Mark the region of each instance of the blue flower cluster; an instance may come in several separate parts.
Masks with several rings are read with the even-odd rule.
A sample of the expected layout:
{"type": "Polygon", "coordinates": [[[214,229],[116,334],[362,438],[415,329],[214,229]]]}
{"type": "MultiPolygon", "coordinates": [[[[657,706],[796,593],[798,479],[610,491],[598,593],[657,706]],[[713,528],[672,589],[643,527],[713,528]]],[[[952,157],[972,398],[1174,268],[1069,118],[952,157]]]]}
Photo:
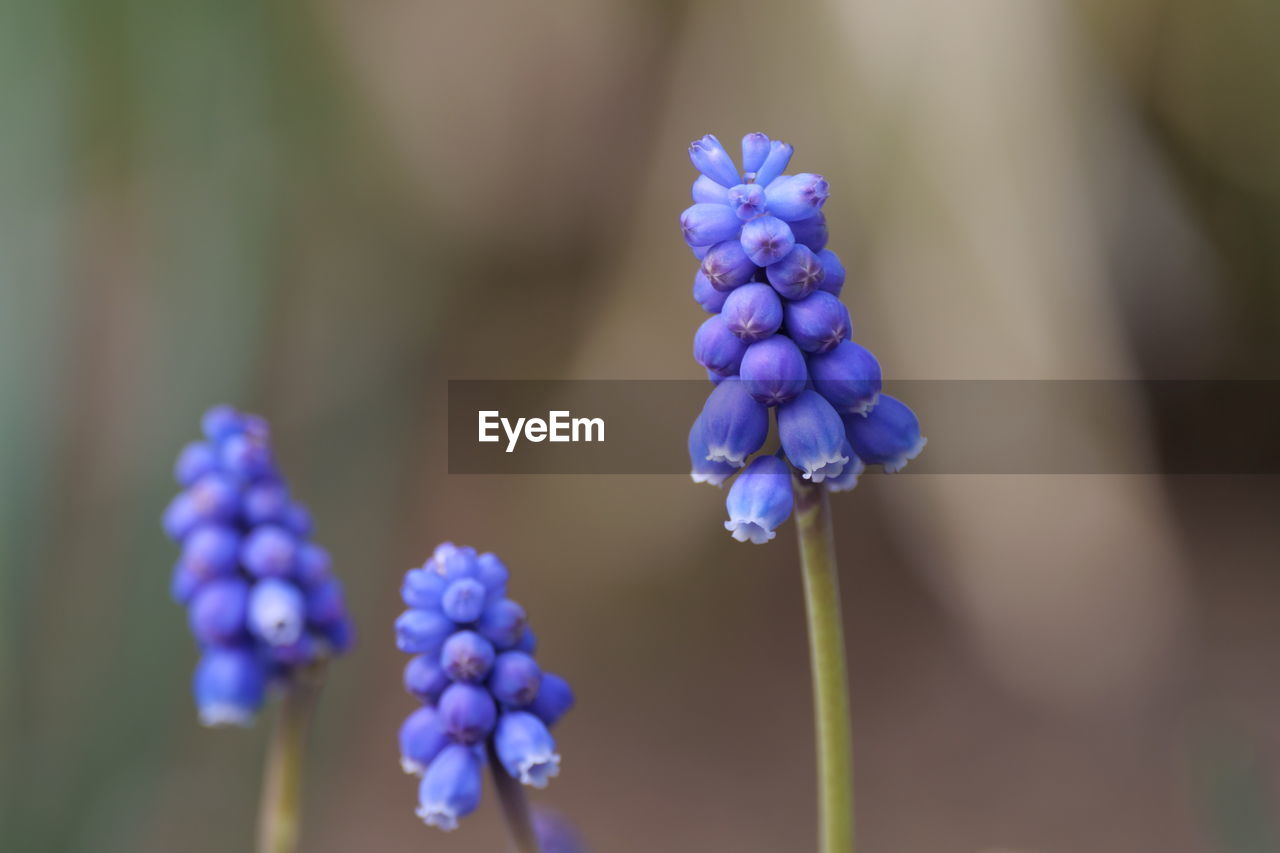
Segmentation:
{"type": "Polygon", "coordinates": [[[506,597],[508,570],[497,556],[444,542],[423,566],[406,573],[400,594],[408,608],[395,622],[397,648],[414,656],[404,668],[404,687],[425,704],[406,718],[399,733],[402,766],[406,772],[422,775],[417,813],[426,824],[449,830],[479,805],[483,765],[488,748],[511,777],[539,789],[558,773],[560,760],[549,730],[572,706],[575,698],[565,679],[542,671],[534,658],[536,641],[522,606],[506,597]]]}
{"type": "Polygon", "coordinates": [[[715,386],[688,436],[693,480],[719,486],[742,468],[727,497],[729,518],[725,526],[738,541],[768,542],[794,509],[790,482],[792,465],[806,479],[835,491],[851,490],[867,464],[880,464],[886,472],[897,472],[925,446],[917,417],[906,405],[882,393],[881,368],[873,353],[853,341],[850,314],[839,298],[846,272],[838,256],[827,247],[828,231],[822,209],[830,191],[826,179],[813,173],[783,174],[792,156],[792,146],[755,132],[742,140],[742,172],[716,137],[708,135],[692,143],[689,156],[700,174],[691,187],[694,204],[680,215],[682,234],[701,264],[693,285],[694,298],[710,315],[694,336],[694,356],[715,386]],[[770,430],[769,409],[776,409],[780,452],[748,459],[763,447],[770,430]]]}
{"type": "Polygon", "coordinates": [[[164,511],[163,528],[182,548],[171,581],[172,597],[187,608],[190,628],[202,651],[192,683],[199,716],[204,725],[249,725],[263,704],[268,685],[287,682],[301,668],[348,649],[353,635],[340,583],[332,574],[330,557],[323,548],[308,541],[312,525],[307,508],[293,501],[276,465],[265,420],[225,405],[208,410],[201,421],[205,439],[186,445],[177,459],[174,475],[182,490],[164,511]]]}

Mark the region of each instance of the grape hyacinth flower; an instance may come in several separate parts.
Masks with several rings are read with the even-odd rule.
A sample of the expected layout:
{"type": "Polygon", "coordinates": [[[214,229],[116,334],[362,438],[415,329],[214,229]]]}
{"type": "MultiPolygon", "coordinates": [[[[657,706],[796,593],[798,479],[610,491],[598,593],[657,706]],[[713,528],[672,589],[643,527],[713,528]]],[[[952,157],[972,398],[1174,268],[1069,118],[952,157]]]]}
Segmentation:
{"type": "Polygon", "coordinates": [[[534,656],[536,642],[523,607],[507,597],[508,569],[497,556],[444,542],[423,566],[406,572],[400,593],[407,608],[395,621],[397,648],[412,655],[404,670],[404,687],[424,704],[406,719],[400,730],[401,765],[408,772],[422,776],[417,814],[426,824],[450,831],[479,805],[483,764],[488,763],[517,843],[528,849],[535,835],[519,785],[542,788],[559,773],[560,759],[550,730],[575,703],[572,690],[564,679],[541,669],[534,656]]]}
{"type": "Polygon", "coordinates": [[[773,540],[781,523],[795,514],[803,573],[817,715],[821,853],[850,853],[853,849],[851,735],[839,596],[828,493],[853,490],[867,465],[879,465],[887,473],[899,472],[925,445],[916,416],[905,404],[882,393],[881,363],[853,338],[851,315],[839,298],[846,282],[846,268],[832,249],[823,208],[831,190],[825,177],[809,173],[784,174],[793,154],[791,146],[755,132],[742,140],[741,170],[715,136],[706,136],[690,145],[690,157],[699,174],[692,187],[693,204],[680,217],[682,233],[700,264],[693,286],[694,300],[710,315],[695,335],[694,356],[714,385],[688,436],[692,480],[721,486],[728,481],[726,530],[738,541],[762,544],[773,540]],[[765,448],[772,419],[775,410],[779,448],[765,448]]]}
{"type": "Polygon", "coordinates": [[[339,581],[333,577],[328,552],[310,541],[311,514],[292,498],[275,461],[266,421],[224,405],[211,408],[202,418],[203,439],[187,444],[177,459],[173,473],[182,490],[163,513],[163,528],[182,548],[170,582],[173,598],[187,608],[189,626],[201,652],[192,683],[199,720],[207,726],[251,725],[273,686],[283,695],[280,719],[271,740],[260,812],[259,849],[284,853],[297,847],[302,750],[307,723],[318,693],[327,661],[347,650],[353,636],[339,581]]]}
{"type": "Polygon", "coordinates": [[[203,656],[193,685],[199,718],[206,725],[249,725],[263,704],[266,684],[287,687],[304,669],[347,650],[352,630],[337,580],[332,577],[326,550],[308,541],[310,523],[306,509],[293,502],[275,461],[265,420],[222,405],[209,410],[202,419],[204,438],[184,447],[175,466],[175,478],[182,489],[164,513],[164,528],[181,546],[172,584],[173,596],[188,609],[189,624],[203,656]]]}
{"type": "MultiPolygon", "coordinates": [[[[793,154],[792,146],[755,132],[743,138],[741,169],[716,137],[708,135],[690,145],[690,158],[700,173],[693,185],[694,204],[681,215],[682,234],[701,261],[694,283],[694,299],[709,315],[694,337],[694,356],[715,386],[690,434],[691,477],[721,487],[762,448],[770,429],[770,408],[776,411],[782,458],[804,480],[840,492],[852,489],[867,464],[880,465],[887,474],[901,470],[925,447],[915,415],[901,402],[881,395],[881,366],[872,353],[854,341],[849,310],[839,299],[847,272],[836,253],[827,248],[828,233],[822,209],[831,191],[825,177],[811,173],[783,174],[793,154]],[[884,413],[875,414],[879,400],[887,400],[884,413]]],[[[738,540],[761,544],[773,538],[774,528],[791,514],[789,503],[772,501],[767,530],[749,533],[731,504],[728,528],[738,540]],[[782,506],[788,507],[782,518],[774,518],[782,506]]]]}

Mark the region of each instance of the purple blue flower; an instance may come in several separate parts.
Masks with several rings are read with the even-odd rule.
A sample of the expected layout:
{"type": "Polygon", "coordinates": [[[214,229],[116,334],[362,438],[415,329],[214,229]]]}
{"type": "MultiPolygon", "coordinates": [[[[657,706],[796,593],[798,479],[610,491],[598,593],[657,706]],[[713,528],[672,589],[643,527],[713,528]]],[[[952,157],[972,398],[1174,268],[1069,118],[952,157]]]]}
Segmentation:
{"type": "Polygon", "coordinates": [[[895,473],[901,470],[922,451],[928,440],[921,435],[918,418],[910,408],[895,398],[881,394],[878,402],[865,416],[853,415],[845,417],[844,422],[849,442],[855,453],[867,464],[880,464],[886,473],[895,473]]]}
{"type": "MultiPolygon", "coordinates": [[[[851,340],[853,328],[849,311],[840,299],[847,272],[837,253],[827,248],[829,234],[823,209],[831,190],[825,178],[813,173],[784,174],[794,153],[790,145],[757,132],[743,137],[741,169],[716,137],[707,136],[691,144],[690,157],[700,174],[691,186],[694,204],[681,215],[682,234],[702,262],[694,282],[694,300],[711,315],[695,333],[694,355],[714,386],[689,433],[688,446],[692,480],[719,486],[737,476],[726,497],[730,533],[742,541],[767,542],[792,511],[791,470],[833,492],[852,490],[868,463],[896,471],[924,447],[914,415],[895,400],[877,415],[882,383],[880,364],[871,352],[851,340]],[[777,410],[781,455],[752,456],[763,449],[770,430],[770,408],[777,410]]],[[[544,675],[538,697],[528,707],[538,717],[545,698],[556,694],[552,677],[544,675]]],[[[190,467],[194,477],[200,470],[200,453],[193,450],[190,467]]],[[[175,524],[184,523],[184,511],[175,510],[175,524]]]]}
{"type": "Polygon", "coordinates": [[[550,729],[573,705],[573,693],[562,677],[542,671],[534,656],[536,641],[523,608],[507,596],[509,569],[497,556],[446,543],[439,545],[423,566],[407,571],[400,591],[408,608],[395,622],[396,645],[414,654],[404,669],[404,687],[424,704],[406,719],[399,732],[402,767],[408,772],[422,775],[418,813],[428,824],[451,830],[458,820],[475,809],[480,795],[480,768],[488,751],[512,778],[539,788],[558,772],[560,760],[550,729]]]}
{"type": "Polygon", "coordinates": [[[338,582],[331,576],[331,561],[326,550],[310,542],[310,514],[290,496],[275,459],[266,421],[228,406],[216,406],[202,416],[203,440],[188,444],[180,451],[173,473],[182,490],[164,511],[163,529],[182,546],[171,582],[171,594],[188,609],[188,624],[203,653],[192,684],[199,716],[206,725],[249,725],[263,704],[269,685],[289,683],[300,670],[341,653],[350,645],[352,630],[338,582]]]}

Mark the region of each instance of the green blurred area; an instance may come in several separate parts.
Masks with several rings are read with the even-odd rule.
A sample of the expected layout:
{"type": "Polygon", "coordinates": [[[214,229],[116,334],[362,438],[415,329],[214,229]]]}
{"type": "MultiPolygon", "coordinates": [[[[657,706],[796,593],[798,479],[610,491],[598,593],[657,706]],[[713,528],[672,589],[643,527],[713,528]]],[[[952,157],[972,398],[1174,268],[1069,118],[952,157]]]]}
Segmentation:
{"type": "MultiPolygon", "coordinates": [[[[493,850],[502,838],[492,802],[452,837],[421,828],[411,814],[415,786],[396,767],[394,730],[409,708],[389,634],[400,574],[446,538],[497,551],[514,567],[513,592],[531,611],[547,658],[579,685],[580,707],[564,726],[565,774],[540,798],[580,822],[599,850],[798,850],[812,847],[810,725],[799,594],[790,532],[765,549],[744,549],[719,534],[720,497],[677,478],[463,478],[445,472],[444,383],[448,378],[696,377],[686,349],[699,314],[686,295],[692,267],[673,226],[691,173],[681,159],[687,138],[762,129],[794,139],[804,165],[843,178],[831,207],[833,242],[870,279],[897,222],[928,230],[932,184],[910,169],[910,115],[939,106],[928,96],[948,57],[913,54],[902,64],[918,98],[876,106],[889,87],[846,67],[843,29],[884,25],[891,1],[799,4],[555,0],[551,4],[252,3],[241,0],[6,0],[0,13],[0,768],[0,849],[18,851],[248,850],[265,726],[246,734],[198,729],[187,691],[195,653],[166,587],[174,550],[158,529],[173,458],[208,405],[225,400],[268,416],[293,490],[307,502],[347,584],[361,642],[333,672],[309,758],[307,850],[493,850]]],[[[1164,483],[1174,540],[1187,560],[1192,620],[1163,684],[1116,711],[1049,709],[993,677],[925,557],[947,534],[912,526],[912,481],[876,479],[838,504],[860,748],[861,820],[868,850],[1255,851],[1274,849],[1280,696],[1274,482],[1164,483]]],[[[1142,376],[1276,377],[1280,362],[1280,8],[1264,0],[1127,0],[1050,6],[1102,137],[1119,125],[1136,141],[1117,167],[1157,175],[1141,195],[1099,200],[1107,318],[1142,376]],[[1176,210],[1177,228],[1150,233],[1148,209],[1176,210]]],[[[862,291],[855,274],[847,291],[860,325],[888,338],[896,291],[862,291]]],[[[1190,418],[1230,420],[1229,413],[1154,413],[1150,441],[1190,418]]],[[[1005,40],[1004,2],[972,7],[1005,40]]],[[[1105,333],[1102,324],[1076,331],[1084,347],[1105,333]]]]}

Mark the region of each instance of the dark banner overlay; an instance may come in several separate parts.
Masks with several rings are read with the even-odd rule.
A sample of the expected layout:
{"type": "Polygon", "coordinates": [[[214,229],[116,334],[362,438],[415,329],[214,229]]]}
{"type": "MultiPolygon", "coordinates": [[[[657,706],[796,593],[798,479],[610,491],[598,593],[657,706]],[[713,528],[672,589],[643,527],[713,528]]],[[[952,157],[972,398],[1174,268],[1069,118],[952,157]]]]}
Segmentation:
{"type": "MultiPolygon", "coordinates": [[[[1280,380],[1205,381],[897,380],[890,391],[916,411],[929,442],[923,454],[906,468],[908,474],[1280,474],[1280,380]]],[[[712,386],[704,381],[662,380],[449,381],[448,394],[448,469],[450,474],[688,474],[687,435],[712,386]]],[[[765,448],[777,447],[774,434],[765,448]]]]}

